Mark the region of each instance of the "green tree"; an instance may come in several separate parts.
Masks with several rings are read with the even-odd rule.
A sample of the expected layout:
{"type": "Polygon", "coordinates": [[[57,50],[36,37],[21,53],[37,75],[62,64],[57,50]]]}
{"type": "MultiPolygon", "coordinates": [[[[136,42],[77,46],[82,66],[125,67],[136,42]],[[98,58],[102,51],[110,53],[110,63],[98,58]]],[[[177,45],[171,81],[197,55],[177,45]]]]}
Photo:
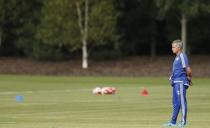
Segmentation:
{"type": "Polygon", "coordinates": [[[4,55],[15,54],[16,52],[15,44],[16,34],[16,28],[18,27],[19,23],[19,16],[20,12],[18,7],[20,2],[16,0],[10,1],[4,0],[0,0],[0,35],[1,49],[1,53],[6,54],[4,55]]]}
{"type": "Polygon", "coordinates": [[[3,8],[4,2],[3,0],[0,0],[0,46],[1,48],[2,40],[3,31],[2,28],[3,24],[4,20],[3,22],[4,18],[4,12],[3,8]]]}
{"type": "Polygon", "coordinates": [[[82,50],[83,54],[82,58],[83,62],[82,67],[84,68],[88,68],[88,50],[90,46],[96,45],[100,45],[108,43],[116,43],[118,38],[116,31],[116,27],[115,27],[117,19],[117,13],[116,13],[111,0],[102,1],[94,0],[88,1],[90,0],[46,0],[43,7],[41,23],[37,35],[38,39],[45,43],[49,44],[53,46],[66,47],[70,51],[80,49],[82,50]]]}
{"type": "Polygon", "coordinates": [[[37,19],[39,18],[37,15],[40,5],[41,1],[39,0],[29,0],[31,1],[25,0],[0,0],[0,35],[1,53],[8,55],[12,55],[10,54],[16,55],[26,51],[30,52],[32,51],[27,48],[32,46],[31,44],[34,38],[34,31],[36,27],[35,24],[37,24],[37,19]]]}
{"type": "Polygon", "coordinates": [[[149,38],[148,42],[150,42],[150,54],[151,58],[154,58],[156,56],[157,52],[157,47],[158,43],[162,42],[159,39],[161,35],[161,31],[162,33],[164,29],[165,29],[163,25],[161,25],[164,20],[165,20],[165,16],[161,14],[163,13],[158,11],[160,10],[159,9],[156,3],[156,0],[152,0],[154,1],[144,1],[140,2],[145,6],[145,11],[143,10],[145,14],[146,15],[147,15],[149,20],[149,24],[146,30],[144,31],[148,34],[149,38]]]}
{"type": "Polygon", "coordinates": [[[17,34],[16,44],[19,51],[26,56],[34,56],[35,52],[34,54],[36,48],[35,48],[39,43],[35,36],[37,29],[38,24],[39,26],[40,20],[41,9],[43,2],[42,0],[29,0],[31,1],[25,0],[21,0],[21,1],[18,6],[19,15],[18,16],[18,26],[16,29],[16,36],[17,34]]]}
{"type": "Polygon", "coordinates": [[[205,0],[169,0],[171,1],[165,0],[156,0],[156,3],[159,8],[159,12],[161,16],[165,16],[167,13],[172,12],[169,14],[175,14],[176,18],[177,16],[179,20],[181,25],[181,39],[183,42],[183,46],[184,52],[187,52],[187,24],[190,19],[196,17],[202,12],[208,12],[209,10],[209,2],[205,0]]]}

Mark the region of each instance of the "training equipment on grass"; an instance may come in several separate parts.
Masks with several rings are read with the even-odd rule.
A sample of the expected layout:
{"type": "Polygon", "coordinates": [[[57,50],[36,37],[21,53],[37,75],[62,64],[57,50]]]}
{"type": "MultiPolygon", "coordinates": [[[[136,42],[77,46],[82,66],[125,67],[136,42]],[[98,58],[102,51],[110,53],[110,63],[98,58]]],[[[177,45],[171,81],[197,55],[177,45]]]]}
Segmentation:
{"type": "Polygon", "coordinates": [[[20,95],[18,95],[15,97],[17,103],[18,102],[23,102],[24,100],[24,96],[20,95]]]}
{"type": "Polygon", "coordinates": [[[92,93],[96,95],[111,95],[116,93],[116,88],[112,87],[97,87],[93,89],[92,93]]]}
{"type": "Polygon", "coordinates": [[[142,96],[148,96],[149,94],[148,90],[145,88],[140,92],[141,97],[142,96]]]}
{"type": "Polygon", "coordinates": [[[99,87],[97,87],[93,89],[92,92],[93,94],[100,95],[101,93],[101,88],[99,87]]]}

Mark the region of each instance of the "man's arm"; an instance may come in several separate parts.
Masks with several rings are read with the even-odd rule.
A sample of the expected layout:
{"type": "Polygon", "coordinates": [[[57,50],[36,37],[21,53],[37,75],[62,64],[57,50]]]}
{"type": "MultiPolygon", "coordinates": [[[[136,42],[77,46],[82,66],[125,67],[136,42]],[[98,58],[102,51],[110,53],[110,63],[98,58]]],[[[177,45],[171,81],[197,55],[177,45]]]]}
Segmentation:
{"type": "Polygon", "coordinates": [[[187,67],[186,69],[187,77],[189,81],[189,83],[192,87],[192,71],[190,67],[187,67]]]}

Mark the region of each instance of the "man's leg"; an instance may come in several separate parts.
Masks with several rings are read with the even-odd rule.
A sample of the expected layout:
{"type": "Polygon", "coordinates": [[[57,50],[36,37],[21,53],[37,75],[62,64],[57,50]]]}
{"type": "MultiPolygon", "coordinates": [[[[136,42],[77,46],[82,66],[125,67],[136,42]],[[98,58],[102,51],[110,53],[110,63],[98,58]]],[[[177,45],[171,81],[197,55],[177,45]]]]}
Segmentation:
{"type": "Polygon", "coordinates": [[[177,119],[179,112],[181,103],[180,92],[180,87],[179,83],[175,83],[173,87],[173,113],[171,121],[172,124],[176,124],[177,119]]]}
{"type": "Polygon", "coordinates": [[[186,89],[188,88],[184,87],[186,86],[181,83],[180,84],[180,96],[181,102],[182,116],[182,124],[185,125],[186,124],[187,112],[187,104],[186,93],[186,89]]]}

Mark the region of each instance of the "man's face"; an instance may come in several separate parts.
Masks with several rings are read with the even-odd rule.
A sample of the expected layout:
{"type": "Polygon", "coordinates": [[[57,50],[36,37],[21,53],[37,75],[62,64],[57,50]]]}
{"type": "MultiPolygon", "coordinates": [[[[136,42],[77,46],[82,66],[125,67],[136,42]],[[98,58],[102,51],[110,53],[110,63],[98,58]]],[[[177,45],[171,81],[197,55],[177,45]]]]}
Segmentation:
{"type": "Polygon", "coordinates": [[[173,43],[172,44],[172,51],[175,55],[176,54],[180,51],[180,48],[175,45],[177,44],[173,43]]]}

